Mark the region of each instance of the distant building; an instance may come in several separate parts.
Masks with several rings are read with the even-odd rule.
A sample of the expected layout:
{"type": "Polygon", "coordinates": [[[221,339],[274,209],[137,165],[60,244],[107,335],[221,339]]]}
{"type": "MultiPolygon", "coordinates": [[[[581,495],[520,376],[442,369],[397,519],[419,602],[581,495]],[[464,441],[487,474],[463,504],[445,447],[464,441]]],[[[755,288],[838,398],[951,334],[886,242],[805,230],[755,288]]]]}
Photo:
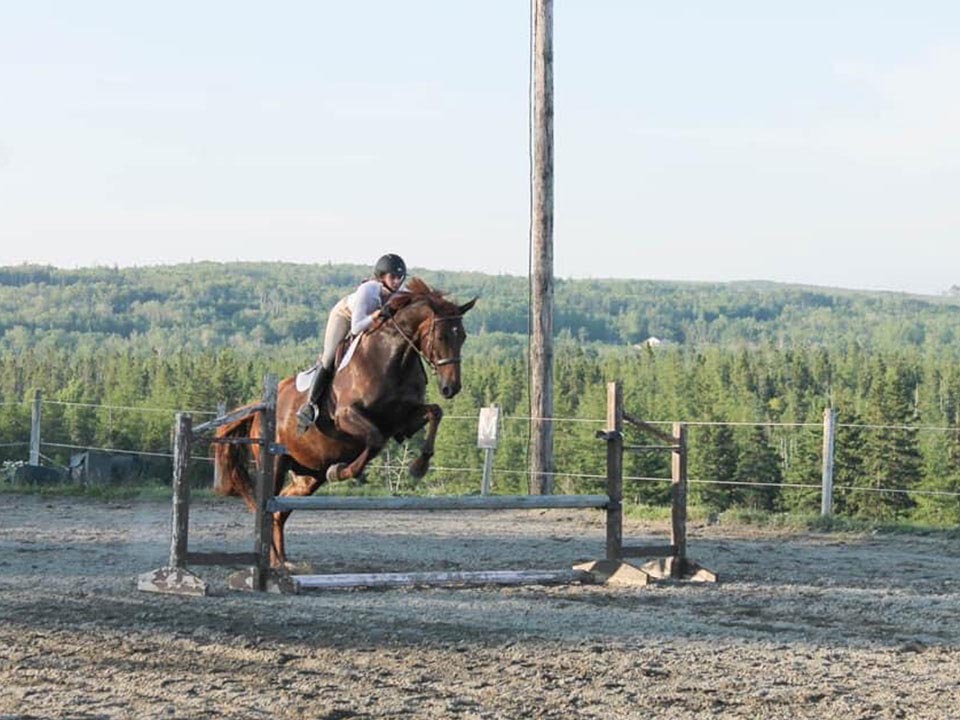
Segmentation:
{"type": "Polygon", "coordinates": [[[635,348],[639,349],[643,349],[649,347],[656,347],[664,344],[666,342],[654,336],[652,336],[641,342],[634,345],[635,348]]]}
{"type": "Polygon", "coordinates": [[[69,477],[74,482],[86,485],[104,485],[138,478],[142,473],[142,465],[139,457],[131,455],[120,455],[92,450],[74,454],[70,457],[69,472],[69,477]]]}

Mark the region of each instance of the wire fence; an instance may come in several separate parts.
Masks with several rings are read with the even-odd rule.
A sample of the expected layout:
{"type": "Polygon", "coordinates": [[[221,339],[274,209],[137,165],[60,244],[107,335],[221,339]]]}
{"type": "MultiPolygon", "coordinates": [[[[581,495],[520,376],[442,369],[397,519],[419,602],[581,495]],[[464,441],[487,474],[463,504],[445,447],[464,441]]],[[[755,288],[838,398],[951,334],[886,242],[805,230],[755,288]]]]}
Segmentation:
{"type": "Polygon", "coordinates": [[[154,408],[150,407],[86,403],[78,402],[62,401],[42,400],[40,405],[89,408],[133,412],[158,413],[174,415],[178,413],[188,413],[194,415],[208,415],[217,416],[217,410],[202,410],[175,408],[154,408]]]}
{"type": "MultiPolygon", "coordinates": [[[[174,415],[181,412],[195,415],[216,416],[219,411],[176,408],[161,408],[112,404],[101,404],[51,400],[41,400],[41,405],[82,408],[98,411],[110,411],[174,415]]],[[[823,428],[821,423],[805,422],[674,420],[651,420],[645,422],[654,426],[670,426],[679,421],[689,427],[727,426],[731,427],[798,428],[823,428]]],[[[140,456],[154,458],[173,459],[173,452],[41,440],[39,447],[61,450],[92,451],[111,454],[140,456]]],[[[815,483],[777,482],[691,478],[689,483],[705,485],[806,490],[819,491],[823,486],[815,483]]],[[[959,498],[960,492],[914,488],[900,488],[840,485],[833,485],[833,491],[959,498]]],[[[836,423],[837,429],[891,430],[959,433],[960,428],[952,426],[888,425],[861,423],[836,423]]],[[[540,474],[577,481],[599,481],[607,478],[603,472],[592,473],[580,470],[557,470],[540,474]]],[[[589,436],[564,435],[559,437],[564,447],[598,447],[598,463],[603,462],[599,441],[589,436]]],[[[604,426],[607,420],[600,418],[542,417],[561,426],[577,427],[584,425],[604,426]]],[[[457,466],[443,465],[431,467],[432,474],[483,474],[482,462],[474,466],[457,466]]],[[[664,483],[671,482],[670,478],[652,476],[624,474],[624,481],[664,483]]],[[[518,414],[500,416],[503,424],[528,423],[539,418],[518,414]]],[[[444,415],[444,421],[478,423],[479,410],[477,414],[444,415]]],[[[522,477],[530,474],[530,470],[495,467],[494,473],[503,476],[522,477]]],[[[0,442],[0,448],[26,447],[32,443],[25,441],[0,442]]],[[[0,406],[31,405],[36,401],[28,400],[1,402],[0,406]]],[[[385,472],[401,472],[404,467],[384,464],[378,468],[385,472]]],[[[211,463],[214,458],[204,455],[192,455],[191,460],[211,463]]],[[[41,459],[52,465],[64,467],[57,461],[41,454],[41,459]]]]}

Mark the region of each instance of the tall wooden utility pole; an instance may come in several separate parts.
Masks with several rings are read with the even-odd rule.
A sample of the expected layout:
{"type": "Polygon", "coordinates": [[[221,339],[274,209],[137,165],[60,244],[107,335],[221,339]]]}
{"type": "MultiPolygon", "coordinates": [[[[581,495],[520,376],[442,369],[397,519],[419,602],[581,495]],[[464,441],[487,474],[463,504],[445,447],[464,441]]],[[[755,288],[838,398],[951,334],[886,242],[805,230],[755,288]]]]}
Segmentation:
{"type": "Polygon", "coordinates": [[[553,47],[552,38],[553,0],[533,0],[535,4],[533,15],[534,52],[533,113],[532,220],[531,314],[530,383],[531,417],[530,451],[531,463],[530,492],[534,494],[549,494],[553,492],[553,464],[554,434],[552,420],[554,407],[553,398],[554,361],[553,342],[553,312],[554,290],[553,267],[553,68],[553,47]]]}

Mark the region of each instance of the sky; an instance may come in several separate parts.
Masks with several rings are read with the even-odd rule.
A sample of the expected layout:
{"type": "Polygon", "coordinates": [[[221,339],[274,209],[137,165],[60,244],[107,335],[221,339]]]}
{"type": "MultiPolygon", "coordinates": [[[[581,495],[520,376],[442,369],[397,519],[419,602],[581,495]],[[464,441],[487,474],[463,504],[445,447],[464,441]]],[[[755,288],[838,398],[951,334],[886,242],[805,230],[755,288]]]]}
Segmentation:
{"type": "MultiPolygon", "coordinates": [[[[214,260],[370,263],[384,252],[399,252],[413,267],[527,275],[529,258],[529,98],[530,8],[527,0],[308,1],[70,2],[0,0],[0,265],[123,266],[214,260]]],[[[960,3],[943,1],[736,1],[554,0],[555,182],[554,271],[557,276],[706,281],[758,280],[937,294],[960,282],[960,3]]]]}

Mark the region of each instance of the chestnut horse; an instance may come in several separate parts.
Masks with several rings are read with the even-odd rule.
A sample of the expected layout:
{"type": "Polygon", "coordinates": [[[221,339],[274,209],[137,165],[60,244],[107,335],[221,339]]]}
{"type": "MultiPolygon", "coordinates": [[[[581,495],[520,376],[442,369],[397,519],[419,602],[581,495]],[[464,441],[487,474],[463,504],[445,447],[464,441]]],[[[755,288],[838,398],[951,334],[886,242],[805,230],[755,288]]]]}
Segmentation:
{"type": "MultiPolygon", "coordinates": [[[[466,336],[461,318],[476,302],[476,298],[458,307],[418,278],[412,278],[407,292],[395,294],[387,303],[394,312],[392,319],[379,321],[363,335],[347,365],[336,373],[328,391],[322,397],[317,424],[298,435],[296,411],[306,401],[306,392],[297,391],[293,376],[281,381],[277,389],[276,442],[284,446],[287,453],[276,456],[273,493],[285,496],[307,496],[325,482],[358,477],[392,437],[402,443],[425,425],[429,425],[421,454],[408,466],[412,477],[421,478],[428,468],[443,410],[436,404],[425,404],[426,376],[422,360],[436,372],[441,396],[452,399],[461,389],[460,352],[466,336]],[[288,472],[293,478],[284,485],[288,472]]],[[[255,510],[254,487],[247,468],[248,446],[259,463],[260,445],[218,444],[214,453],[222,477],[218,493],[242,497],[250,508],[255,510]]],[[[259,413],[251,411],[251,415],[217,429],[217,437],[260,439],[262,433],[259,413]]],[[[271,563],[275,566],[286,562],[284,527],[290,511],[274,513],[271,563]]]]}

